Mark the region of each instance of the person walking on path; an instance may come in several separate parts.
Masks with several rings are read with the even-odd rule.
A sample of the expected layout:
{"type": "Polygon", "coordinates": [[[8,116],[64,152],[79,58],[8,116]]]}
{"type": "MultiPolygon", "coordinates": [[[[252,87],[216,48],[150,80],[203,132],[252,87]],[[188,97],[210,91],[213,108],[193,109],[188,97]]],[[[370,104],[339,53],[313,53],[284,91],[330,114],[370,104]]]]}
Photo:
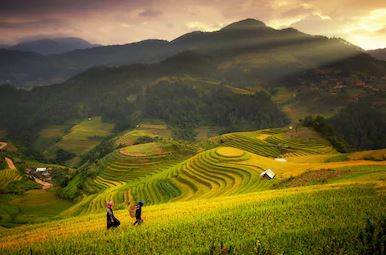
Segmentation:
{"type": "Polygon", "coordinates": [[[136,206],[135,215],[136,220],[133,225],[135,226],[136,224],[140,225],[143,221],[142,216],[141,218],[142,212],[142,207],[144,204],[145,203],[141,201],[140,200],[136,206]]]}
{"type": "Polygon", "coordinates": [[[106,208],[107,214],[106,213],[107,221],[107,229],[110,229],[112,227],[114,228],[119,226],[120,225],[120,221],[114,216],[112,208],[113,206],[113,202],[111,201],[110,200],[107,204],[107,210],[106,208]]]}

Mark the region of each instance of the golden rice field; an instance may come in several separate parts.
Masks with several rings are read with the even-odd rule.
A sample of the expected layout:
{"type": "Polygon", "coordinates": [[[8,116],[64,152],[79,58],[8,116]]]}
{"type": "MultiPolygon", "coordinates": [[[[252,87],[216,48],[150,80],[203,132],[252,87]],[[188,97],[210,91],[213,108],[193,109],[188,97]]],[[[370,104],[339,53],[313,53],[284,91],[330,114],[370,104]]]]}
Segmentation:
{"type": "MultiPolygon", "coordinates": [[[[0,254],[6,254],[210,254],[293,254],[297,253],[308,254],[335,254],[339,252],[346,254],[360,254],[366,251],[366,243],[360,242],[360,235],[365,229],[367,220],[377,223],[386,217],[385,207],[386,203],[385,194],[377,191],[377,186],[370,184],[356,185],[341,183],[256,192],[240,195],[190,201],[168,203],[144,207],[143,212],[144,223],[138,227],[134,227],[126,209],[115,211],[117,217],[123,224],[116,230],[105,230],[105,213],[93,214],[40,224],[24,226],[8,230],[0,230],[0,254]]],[[[378,226],[375,231],[380,231],[378,226]]]]}

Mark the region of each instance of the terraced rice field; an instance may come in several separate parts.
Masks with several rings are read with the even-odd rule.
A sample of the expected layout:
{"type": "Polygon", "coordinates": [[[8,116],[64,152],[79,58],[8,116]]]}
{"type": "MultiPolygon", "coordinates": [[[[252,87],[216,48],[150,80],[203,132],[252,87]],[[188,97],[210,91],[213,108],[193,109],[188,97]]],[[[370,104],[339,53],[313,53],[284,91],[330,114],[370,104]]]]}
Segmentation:
{"type": "Polygon", "coordinates": [[[6,169],[4,170],[0,170],[0,189],[4,189],[10,182],[20,180],[22,179],[22,177],[16,169],[6,169]]]}
{"type": "MultiPolygon", "coordinates": [[[[119,208],[124,208],[127,204],[140,200],[146,201],[147,204],[157,204],[172,201],[183,201],[234,195],[271,189],[273,185],[282,179],[292,176],[297,176],[305,172],[323,169],[338,169],[344,167],[372,167],[386,167],[386,161],[379,162],[362,160],[339,162],[321,162],[322,160],[309,161],[308,157],[320,157],[320,155],[309,154],[298,158],[306,157],[306,161],[294,162],[280,162],[268,157],[257,155],[237,148],[223,146],[202,152],[180,163],[172,160],[168,161],[164,158],[152,157],[155,150],[150,150],[148,156],[128,156],[123,154],[118,150],[99,161],[104,169],[92,183],[89,179],[85,184],[86,188],[100,193],[96,195],[91,195],[84,198],[82,202],[67,212],[68,215],[83,214],[102,211],[107,201],[113,200],[119,208]],[[269,168],[277,174],[277,179],[267,180],[260,178],[260,173],[269,168]]],[[[126,148],[131,154],[134,148],[126,148]]]]}
{"type": "MultiPolygon", "coordinates": [[[[112,200],[118,208],[123,208],[129,203],[135,201],[131,197],[131,191],[132,187],[147,178],[173,166],[182,160],[180,158],[165,150],[158,143],[150,143],[130,146],[116,150],[98,161],[95,167],[101,170],[95,179],[88,179],[84,184],[84,188],[90,195],[84,197],[81,202],[69,210],[63,213],[63,215],[68,215],[85,214],[104,210],[106,202],[112,200]]],[[[160,187],[160,189],[167,187],[163,183],[160,187]]]]}
{"type": "Polygon", "coordinates": [[[232,147],[220,147],[214,149],[202,152],[178,165],[174,166],[159,174],[145,180],[147,181],[132,188],[132,193],[135,198],[147,201],[147,203],[153,204],[162,202],[169,200],[190,200],[200,198],[205,198],[244,193],[259,190],[263,190],[269,188],[273,182],[268,182],[260,178],[260,174],[264,169],[258,165],[256,160],[250,161],[253,156],[251,153],[232,147]]]}
{"type": "Polygon", "coordinates": [[[300,175],[305,172],[346,167],[371,166],[386,166],[386,161],[378,161],[356,160],[341,162],[325,162],[330,156],[338,154],[327,142],[306,130],[300,132],[306,133],[303,139],[299,139],[292,133],[284,129],[274,129],[254,132],[244,132],[227,134],[216,138],[223,140],[222,146],[201,152],[186,160],[176,157],[166,149],[166,145],[159,143],[151,143],[128,146],[117,150],[97,161],[95,168],[100,170],[96,179],[88,179],[84,184],[84,189],[88,192],[81,202],[63,214],[68,215],[86,214],[103,211],[107,201],[113,200],[118,208],[125,208],[127,204],[140,200],[146,201],[146,204],[156,204],[173,201],[183,201],[234,195],[271,189],[274,185],[282,179],[300,175]],[[295,151],[291,154],[283,154],[289,156],[288,160],[278,161],[272,158],[282,154],[280,144],[286,144],[286,149],[290,148],[295,151]],[[260,177],[260,173],[267,169],[272,169],[276,174],[276,178],[272,180],[265,180],[260,177]]]}
{"type": "Polygon", "coordinates": [[[152,124],[144,123],[139,125],[133,130],[129,131],[125,133],[114,142],[118,145],[133,145],[139,137],[160,138],[170,138],[171,136],[171,132],[169,128],[164,124],[152,124]]]}
{"type": "Polygon", "coordinates": [[[237,133],[233,133],[222,135],[220,139],[224,142],[220,145],[229,146],[241,149],[253,153],[264,156],[271,157],[275,157],[280,156],[281,152],[277,145],[272,144],[262,139],[259,139],[259,133],[255,132],[241,132],[237,133]]]}
{"type": "Polygon", "coordinates": [[[89,120],[85,120],[72,127],[69,132],[69,133],[62,137],[60,141],[54,145],[55,148],[59,148],[77,155],[80,155],[88,151],[100,143],[101,139],[110,136],[112,132],[114,125],[112,124],[102,122],[101,117],[96,117],[89,120]]]}
{"type": "Polygon", "coordinates": [[[127,182],[129,182],[137,180],[153,174],[158,171],[167,168],[176,163],[176,158],[168,152],[163,152],[158,144],[151,143],[149,144],[144,144],[126,147],[115,151],[98,161],[98,168],[103,169],[99,175],[105,179],[116,180],[127,182]]]}
{"type": "Polygon", "coordinates": [[[314,134],[313,136],[304,138],[301,134],[296,134],[295,132],[303,133],[308,132],[307,128],[302,128],[298,131],[294,131],[283,129],[270,129],[253,132],[241,132],[225,134],[215,139],[220,140],[222,146],[229,146],[239,148],[250,152],[256,154],[268,157],[274,157],[283,156],[287,158],[292,157],[304,156],[312,154],[327,154],[336,153],[336,151],[328,142],[314,134]]]}

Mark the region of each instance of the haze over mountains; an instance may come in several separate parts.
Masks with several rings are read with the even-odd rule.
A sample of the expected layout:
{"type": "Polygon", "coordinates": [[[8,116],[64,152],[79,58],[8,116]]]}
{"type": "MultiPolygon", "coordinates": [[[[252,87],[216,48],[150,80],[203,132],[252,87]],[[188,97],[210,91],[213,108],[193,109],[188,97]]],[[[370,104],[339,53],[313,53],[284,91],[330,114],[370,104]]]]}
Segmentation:
{"type": "Polygon", "coordinates": [[[17,86],[26,86],[30,87],[60,82],[64,81],[74,75],[94,66],[110,66],[125,65],[137,63],[155,63],[181,52],[190,50],[226,61],[236,55],[244,59],[220,67],[225,70],[232,70],[242,63],[245,74],[258,72],[256,76],[262,81],[266,81],[279,78],[290,73],[308,69],[337,60],[363,53],[361,49],[350,44],[343,40],[334,38],[330,39],[325,37],[308,35],[291,28],[279,30],[268,27],[262,22],[249,19],[231,24],[216,32],[194,32],[183,35],[170,42],[162,40],[148,40],[124,45],[102,46],[68,52],[61,54],[44,56],[40,54],[28,52],[23,52],[7,49],[0,50],[0,83],[7,83],[17,86]],[[274,65],[276,70],[271,69],[274,65]]]}
{"type": "Polygon", "coordinates": [[[62,38],[46,38],[34,40],[28,40],[22,41],[15,45],[7,47],[9,50],[13,50],[35,52],[44,55],[55,54],[59,54],[67,52],[78,49],[84,49],[99,46],[98,44],[92,44],[80,38],[70,37],[64,37],[62,38]]]}

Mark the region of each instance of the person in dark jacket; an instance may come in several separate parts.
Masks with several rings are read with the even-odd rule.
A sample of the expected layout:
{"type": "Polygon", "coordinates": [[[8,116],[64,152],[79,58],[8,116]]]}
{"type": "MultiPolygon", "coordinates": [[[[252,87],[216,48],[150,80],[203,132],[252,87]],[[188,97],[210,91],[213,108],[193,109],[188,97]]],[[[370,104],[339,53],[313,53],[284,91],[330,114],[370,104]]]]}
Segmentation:
{"type": "Polygon", "coordinates": [[[142,207],[144,204],[145,203],[141,201],[140,200],[136,206],[135,216],[136,220],[133,225],[137,225],[136,224],[140,225],[143,221],[142,216],[141,218],[142,212],[142,207]]]}
{"type": "Polygon", "coordinates": [[[119,226],[120,225],[120,221],[114,216],[112,208],[113,204],[112,200],[107,203],[107,210],[106,208],[107,214],[106,213],[107,221],[107,229],[110,229],[112,227],[114,228],[119,226]]]}

